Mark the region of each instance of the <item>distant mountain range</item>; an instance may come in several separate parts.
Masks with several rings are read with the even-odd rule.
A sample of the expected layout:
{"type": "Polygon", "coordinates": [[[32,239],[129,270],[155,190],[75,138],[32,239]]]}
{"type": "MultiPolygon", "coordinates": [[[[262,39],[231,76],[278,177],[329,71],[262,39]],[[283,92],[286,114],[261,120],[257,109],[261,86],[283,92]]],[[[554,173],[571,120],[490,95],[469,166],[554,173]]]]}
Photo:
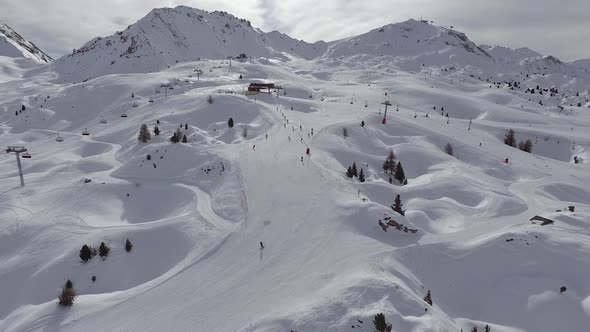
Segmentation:
{"type": "MultiPolygon", "coordinates": [[[[119,73],[141,73],[158,71],[181,62],[203,59],[217,59],[244,54],[248,57],[290,59],[349,58],[353,61],[365,61],[366,56],[381,58],[405,70],[418,71],[424,66],[471,67],[482,68],[489,72],[520,72],[586,74],[590,72],[589,60],[582,60],[567,64],[552,56],[544,56],[527,48],[512,49],[500,46],[477,45],[464,34],[453,29],[432,25],[425,21],[410,20],[381,27],[359,35],[330,42],[307,43],[276,31],[266,33],[252,26],[250,22],[222,11],[209,12],[184,6],[154,9],[136,23],[110,36],[94,38],[79,48],[53,62],[50,67],[57,72],[62,82],[77,82],[105,75],[119,73]]],[[[3,23],[0,27],[0,55],[30,58],[42,63],[50,63],[52,59],[33,44],[27,41],[3,23]]]]}

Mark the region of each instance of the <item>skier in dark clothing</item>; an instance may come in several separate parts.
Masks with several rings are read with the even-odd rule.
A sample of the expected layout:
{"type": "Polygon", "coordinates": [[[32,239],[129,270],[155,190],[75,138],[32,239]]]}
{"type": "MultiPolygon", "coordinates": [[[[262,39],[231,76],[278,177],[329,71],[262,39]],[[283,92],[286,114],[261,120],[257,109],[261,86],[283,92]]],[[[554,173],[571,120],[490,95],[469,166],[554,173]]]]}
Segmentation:
{"type": "Polygon", "coordinates": [[[261,248],[259,249],[264,249],[264,246],[262,241],[260,241],[260,246],[261,248]]]}

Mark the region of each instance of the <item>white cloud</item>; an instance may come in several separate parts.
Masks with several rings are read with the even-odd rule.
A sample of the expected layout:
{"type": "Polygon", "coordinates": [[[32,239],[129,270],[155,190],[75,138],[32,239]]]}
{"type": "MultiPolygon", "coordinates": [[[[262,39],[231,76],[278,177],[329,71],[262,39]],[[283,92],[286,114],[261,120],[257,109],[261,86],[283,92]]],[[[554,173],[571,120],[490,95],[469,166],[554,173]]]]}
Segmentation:
{"type": "Polygon", "coordinates": [[[0,18],[24,36],[52,55],[61,55],[97,36],[109,35],[135,22],[156,7],[174,7],[178,5],[185,5],[210,11],[222,10],[251,21],[253,25],[267,31],[278,30],[299,39],[310,41],[337,39],[363,33],[380,26],[422,16],[441,25],[453,25],[477,42],[515,47],[527,46],[545,54],[552,54],[567,60],[590,57],[590,22],[587,18],[590,7],[590,2],[586,0],[570,0],[566,3],[546,0],[377,0],[369,1],[347,0],[185,0],[113,0],[91,1],[69,0],[28,0],[24,1],[0,0],[0,18]]]}

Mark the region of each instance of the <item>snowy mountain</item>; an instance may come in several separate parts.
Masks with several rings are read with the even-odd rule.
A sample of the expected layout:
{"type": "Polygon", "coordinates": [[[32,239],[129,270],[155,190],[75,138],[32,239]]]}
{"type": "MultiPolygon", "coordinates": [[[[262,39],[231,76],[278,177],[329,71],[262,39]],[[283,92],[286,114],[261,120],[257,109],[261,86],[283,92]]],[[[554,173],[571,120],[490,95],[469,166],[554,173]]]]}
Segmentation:
{"type": "Polygon", "coordinates": [[[152,10],[149,14],[124,30],[107,37],[97,37],[72,53],[57,60],[54,65],[64,81],[78,81],[113,73],[143,73],[161,70],[177,63],[201,59],[223,59],[231,56],[236,57],[243,53],[250,57],[284,57],[288,53],[309,59],[322,53],[325,47],[323,43],[309,44],[302,41],[298,41],[277,32],[267,34],[251,26],[250,22],[244,19],[239,19],[225,12],[208,12],[184,6],[173,8],[161,8],[152,10]]]}
{"type": "Polygon", "coordinates": [[[26,58],[31,59],[39,63],[50,63],[53,59],[41,50],[34,44],[26,40],[20,35],[7,25],[1,22],[0,23],[0,56],[4,56],[16,58],[26,58]]]}
{"type": "Polygon", "coordinates": [[[512,49],[507,47],[499,46],[480,45],[479,47],[487,51],[496,61],[505,63],[510,64],[516,64],[523,60],[527,58],[532,58],[541,57],[542,55],[528,48],[524,47],[516,49],[512,49]]]}
{"type": "Polygon", "coordinates": [[[375,332],[373,321],[380,312],[396,332],[446,332],[469,331],[528,332],[584,331],[590,322],[590,197],[590,96],[588,78],[570,64],[526,50],[475,45],[459,32],[414,21],[391,25],[359,36],[328,43],[307,44],[277,32],[264,33],[224,12],[209,13],[183,7],[157,10],[119,34],[95,40],[49,66],[22,67],[19,59],[0,56],[0,175],[0,295],[0,332],[82,331],[375,332]],[[270,93],[247,91],[250,82],[271,82],[283,88],[270,93]],[[25,186],[21,188],[15,154],[5,147],[17,145],[28,150],[20,154],[25,186]],[[58,296],[67,290],[68,279],[76,293],[72,307],[59,305],[58,296]],[[263,58],[228,64],[226,55],[244,53],[263,58]],[[397,47],[380,45],[387,40],[397,47]]]}
{"type": "Polygon", "coordinates": [[[364,34],[331,42],[324,57],[339,57],[356,56],[360,54],[379,56],[395,57],[398,62],[415,64],[418,68],[423,65],[432,66],[439,66],[451,64],[470,64],[493,61],[492,56],[468,39],[463,33],[450,29],[437,26],[424,22],[411,19],[405,22],[387,25],[364,34]]]}

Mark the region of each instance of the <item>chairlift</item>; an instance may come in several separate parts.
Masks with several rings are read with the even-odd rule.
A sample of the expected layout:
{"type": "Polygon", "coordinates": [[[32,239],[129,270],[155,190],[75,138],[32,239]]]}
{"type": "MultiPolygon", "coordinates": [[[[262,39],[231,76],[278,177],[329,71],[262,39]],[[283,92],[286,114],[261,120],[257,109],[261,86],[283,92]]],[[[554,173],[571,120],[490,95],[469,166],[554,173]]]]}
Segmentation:
{"type": "Polygon", "coordinates": [[[86,128],[82,131],[82,135],[86,136],[90,135],[88,130],[86,128]]]}
{"type": "Polygon", "coordinates": [[[122,113],[121,115],[122,116],[120,117],[127,118],[127,114],[126,113],[122,113]]]}
{"type": "Polygon", "coordinates": [[[29,159],[32,158],[31,154],[27,153],[24,153],[20,156],[23,158],[29,159]]]}
{"type": "Polygon", "coordinates": [[[100,123],[105,124],[107,123],[107,120],[103,117],[102,119],[101,117],[100,123]]]}
{"type": "Polygon", "coordinates": [[[63,136],[62,138],[59,134],[56,138],[56,141],[59,142],[63,142],[64,141],[63,136]]]}

